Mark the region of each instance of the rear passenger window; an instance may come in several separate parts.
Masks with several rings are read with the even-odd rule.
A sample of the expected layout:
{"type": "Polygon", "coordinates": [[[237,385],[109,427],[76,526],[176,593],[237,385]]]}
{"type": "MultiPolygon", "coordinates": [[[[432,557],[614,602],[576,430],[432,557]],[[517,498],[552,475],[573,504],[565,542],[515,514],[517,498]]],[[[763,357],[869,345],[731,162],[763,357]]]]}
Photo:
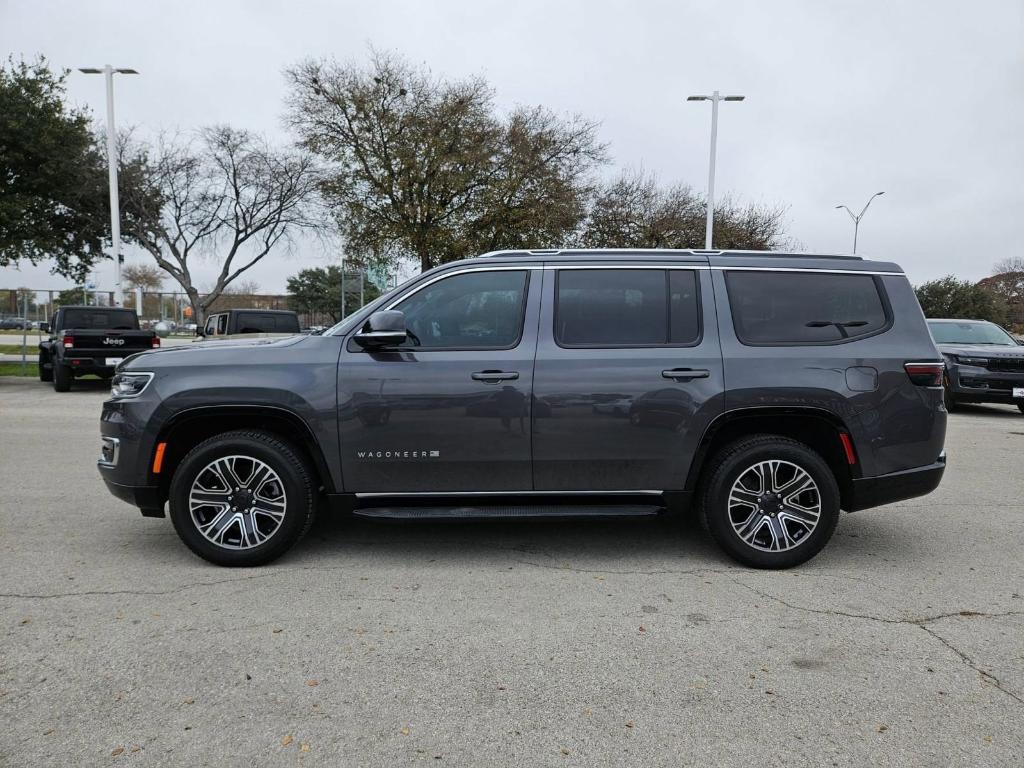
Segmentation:
{"type": "Polygon", "coordinates": [[[835,343],[870,335],[885,329],[890,320],[875,278],[870,275],[839,274],[804,272],[728,271],[726,276],[730,305],[737,336],[741,342],[754,345],[773,345],[835,343]]]}
{"type": "Polygon", "coordinates": [[[240,313],[238,317],[237,328],[237,333],[273,333],[275,329],[275,319],[273,315],[267,314],[240,313]]]}
{"type": "Polygon", "coordinates": [[[695,272],[685,270],[634,269],[562,269],[558,273],[555,331],[556,342],[563,346],[604,347],[620,347],[693,344],[700,338],[699,306],[695,272]]]}

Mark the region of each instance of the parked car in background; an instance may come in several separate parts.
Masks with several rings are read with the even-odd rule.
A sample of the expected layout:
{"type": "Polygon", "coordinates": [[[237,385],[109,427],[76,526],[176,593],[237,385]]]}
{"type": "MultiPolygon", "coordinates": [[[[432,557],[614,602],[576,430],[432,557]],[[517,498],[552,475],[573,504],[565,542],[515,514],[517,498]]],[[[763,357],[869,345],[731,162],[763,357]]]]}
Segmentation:
{"type": "Polygon", "coordinates": [[[697,508],[716,541],[735,559],[758,568],[784,568],[804,562],[826,546],[843,510],[861,510],[932,492],[945,469],[942,364],[909,281],[897,265],[844,257],[745,252],[588,250],[495,253],[429,270],[356,312],[322,335],[190,346],[134,356],[120,366],[101,418],[100,473],[111,493],[140,507],[146,516],[170,515],[180,537],[197,555],[222,565],[255,566],[280,556],[308,530],[317,505],[372,518],[648,516],[697,508]]]}
{"type": "Polygon", "coordinates": [[[131,309],[88,306],[59,307],[49,324],[44,324],[42,330],[50,332],[49,338],[39,344],[38,370],[40,381],[51,382],[57,392],[68,392],[74,378],[90,374],[106,379],[111,378],[117,365],[134,353],[160,346],[160,340],[152,330],[140,330],[136,312],[131,309]]]}
{"type": "Polygon", "coordinates": [[[5,318],[0,321],[0,330],[23,330],[31,327],[31,323],[23,318],[5,318]]]}
{"type": "Polygon", "coordinates": [[[203,328],[196,331],[196,336],[211,340],[226,339],[243,336],[250,338],[299,335],[301,331],[298,316],[295,312],[284,310],[232,309],[209,315],[203,328]]]}
{"type": "Polygon", "coordinates": [[[928,319],[928,327],[946,363],[944,379],[946,409],[952,411],[961,403],[992,403],[1015,404],[1024,414],[1024,345],[1004,329],[993,323],[986,321],[959,319],[928,319]]]}

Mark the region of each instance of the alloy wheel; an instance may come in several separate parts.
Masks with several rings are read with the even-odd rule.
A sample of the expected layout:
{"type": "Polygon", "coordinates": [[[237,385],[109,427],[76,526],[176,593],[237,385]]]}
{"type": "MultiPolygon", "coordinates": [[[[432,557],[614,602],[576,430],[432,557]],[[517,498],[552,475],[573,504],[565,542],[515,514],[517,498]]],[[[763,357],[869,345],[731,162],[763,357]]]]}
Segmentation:
{"type": "Polygon", "coordinates": [[[821,496],[818,486],[808,472],[794,463],[781,460],[768,460],[757,463],[742,471],[733,484],[729,494],[728,505],[729,522],[737,535],[748,546],[767,552],[778,552],[793,549],[806,539],[815,529],[821,514],[821,496]]]}
{"type": "Polygon", "coordinates": [[[210,542],[220,547],[239,550],[250,549],[264,543],[276,533],[284,519],[287,507],[287,498],[281,477],[267,464],[251,456],[231,455],[215,459],[198,472],[190,488],[188,500],[191,518],[198,531],[210,542]]]}

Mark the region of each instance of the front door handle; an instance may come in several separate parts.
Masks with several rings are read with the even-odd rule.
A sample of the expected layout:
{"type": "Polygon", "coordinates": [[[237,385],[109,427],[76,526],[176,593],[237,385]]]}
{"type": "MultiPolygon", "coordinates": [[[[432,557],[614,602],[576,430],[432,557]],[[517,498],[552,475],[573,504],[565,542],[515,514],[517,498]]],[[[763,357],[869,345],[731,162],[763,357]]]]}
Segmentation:
{"type": "Polygon", "coordinates": [[[515,380],[519,378],[519,372],[506,372],[494,370],[484,370],[486,371],[476,372],[471,374],[472,380],[481,381],[487,383],[496,383],[500,381],[515,380]]]}
{"type": "Polygon", "coordinates": [[[676,368],[672,369],[663,370],[661,374],[663,378],[681,381],[702,378],[708,378],[710,375],[710,371],[706,369],[676,368]]]}

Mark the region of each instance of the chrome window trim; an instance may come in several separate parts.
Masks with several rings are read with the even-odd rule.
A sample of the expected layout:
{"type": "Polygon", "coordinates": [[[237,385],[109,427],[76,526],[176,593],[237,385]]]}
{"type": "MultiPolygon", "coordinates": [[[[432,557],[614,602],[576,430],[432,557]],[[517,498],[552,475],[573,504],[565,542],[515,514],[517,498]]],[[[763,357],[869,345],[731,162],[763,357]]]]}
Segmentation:
{"type": "Polygon", "coordinates": [[[597,264],[532,264],[489,266],[472,266],[444,272],[417,286],[413,289],[385,306],[383,310],[390,310],[420,291],[444,279],[472,272],[517,271],[592,269],[642,269],[718,271],[810,272],[817,273],[892,276],[905,276],[904,272],[833,269],[826,269],[807,267],[787,267],[727,266],[699,264],[635,264],[623,263],[615,264],[599,263],[597,264]]]}
{"type": "Polygon", "coordinates": [[[447,278],[463,274],[475,272],[479,272],[539,270],[543,268],[541,265],[517,265],[513,266],[479,267],[469,267],[445,272],[423,283],[389,304],[383,309],[390,310],[425,288],[447,278]]]}

